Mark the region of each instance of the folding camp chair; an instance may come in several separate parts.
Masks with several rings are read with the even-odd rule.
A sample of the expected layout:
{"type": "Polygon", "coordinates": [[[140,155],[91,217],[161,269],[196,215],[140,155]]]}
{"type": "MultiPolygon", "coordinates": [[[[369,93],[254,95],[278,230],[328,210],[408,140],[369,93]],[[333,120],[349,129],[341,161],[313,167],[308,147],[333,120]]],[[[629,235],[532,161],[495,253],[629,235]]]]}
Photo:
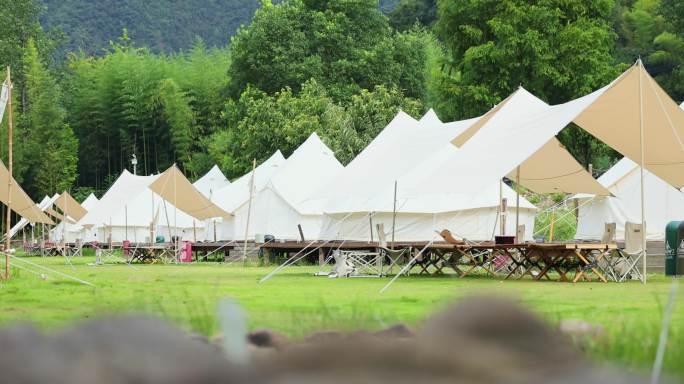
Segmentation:
{"type": "Polygon", "coordinates": [[[645,251],[642,245],[642,231],[643,229],[641,224],[626,222],[625,225],[625,248],[620,251],[622,257],[614,263],[614,269],[619,279],[619,283],[627,279],[633,279],[635,278],[643,281],[643,276],[638,267],[638,264],[642,257],[645,257],[645,251]]]}
{"type": "MultiPolygon", "coordinates": [[[[389,273],[391,274],[394,266],[398,264],[405,255],[410,254],[410,249],[407,248],[399,250],[392,250],[387,247],[386,235],[384,231],[384,226],[381,222],[376,225],[378,240],[378,250],[379,256],[376,261],[377,267],[382,275],[387,275],[384,270],[389,269],[389,273]],[[385,266],[384,260],[389,260],[389,263],[385,266]]],[[[408,276],[408,271],[406,273],[408,276]]]]}
{"type": "MultiPolygon", "coordinates": [[[[608,249],[601,251],[601,255],[598,257],[597,264],[598,268],[608,277],[614,281],[619,281],[619,276],[616,270],[617,265],[623,260],[620,254],[610,249],[608,249]]],[[[602,236],[601,243],[607,245],[614,244],[616,235],[616,223],[605,223],[604,232],[602,236]]]]}
{"type": "MultiPolygon", "coordinates": [[[[400,262],[410,256],[411,252],[411,248],[405,248],[397,250],[393,250],[386,248],[380,247],[379,251],[381,259],[377,259],[381,262],[381,273],[385,276],[393,273],[393,269],[394,265],[399,266],[400,262]],[[384,261],[389,261],[389,263],[385,264],[384,261]]],[[[408,269],[405,273],[405,275],[408,275],[408,269]]]]}

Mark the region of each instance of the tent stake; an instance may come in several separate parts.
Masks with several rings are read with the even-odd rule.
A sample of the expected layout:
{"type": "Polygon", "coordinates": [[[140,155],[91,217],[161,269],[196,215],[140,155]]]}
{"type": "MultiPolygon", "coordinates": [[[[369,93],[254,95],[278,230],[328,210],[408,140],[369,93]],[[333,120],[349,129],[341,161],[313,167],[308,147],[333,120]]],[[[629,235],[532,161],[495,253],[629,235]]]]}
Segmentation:
{"type": "Polygon", "coordinates": [[[5,264],[5,278],[10,280],[10,256],[9,254],[10,250],[11,206],[11,194],[13,174],[13,119],[11,70],[8,65],[7,70],[8,102],[7,100],[8,112],[8,170],[9,174],[8,183],[8,196],[6,214],[6,225],[5,264]]]}
{"type": "Polygon", "coordinates": [[[242,260],[243,258],[243,264],[246,263],[247,257],[247,243],[249,231],[249,228],[251,212],[252,203],[254,188],[254,182],[256,163],[256,159],[253,159],[253,165],[250,182],[250,186],[248,208],[246,226],[245,230],[245,234],[242,260]]]}
{"type": "Polygon", "coordinates": [[[647,267],[646,234],[645,211],[644,186],[644,167],[645,163],[644,144],[644,121],[643,98],[642,77],[643,65],[640,57],[638,62],[639,78],[639,94],[640,114],[639,112],[640,120],[640,189],[641,211],[642,253],[643,279],[643,283],[646,284],[647,276],[646,277],[647,267]]]}

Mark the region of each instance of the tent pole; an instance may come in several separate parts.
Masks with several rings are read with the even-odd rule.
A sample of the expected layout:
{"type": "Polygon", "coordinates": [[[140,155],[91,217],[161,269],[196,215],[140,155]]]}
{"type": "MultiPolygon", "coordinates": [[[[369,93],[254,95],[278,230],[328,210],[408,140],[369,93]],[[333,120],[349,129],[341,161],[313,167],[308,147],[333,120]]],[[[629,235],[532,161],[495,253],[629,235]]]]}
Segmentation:
{"type": "Polygon", "coordinates": [[[243,264],[246,263],[247,257],[247,243],[249,231],[250,218],[251,214],[252,202],[254,190],[254,183],[256,163],[256,159],[253,159],[253,165],[250,182],[249,197],[247,217],[246,223],[245,234],[243,249],[243,254],[242,256],[243,264]]]}
{"type": "Polygon", "coordinates": [[[10,250],[11,206],[11,194],[13,174],[12,176],[13,168],[13,126],[12,87],[10,67],[8,65],[7,70],[8,100],[7,102],[8,110],[8,170],[9,174],[8,183],[8,194],[6,214],[6,225],[5,264],[5,278],[10,280],[10,258],[9,254],[10,250]]]}
{"type": "Polygon", "coordinates": [[[504,209],[503,190],[503,179],[500,179],[499,186],[499,218],[500,234],[501,236],[505,236],[505,226],[504,213],[505,207],[504,209]]]}
{"type": "Polygon", "coordinates": [[[641,213],[642,251],[643,283],[646,284],[647,276],[646,277],[647,269],[646,235],[644,187],[644,167],[645,163],[644,136],[644,121],[643,98],[642,77],[643,65],[640,58],[638,62],[639,78],[639,96],[640,114],[639,112],[640,120],[640,191],[641,213]]]}
{"type": "Polygon", "coordinates": [[[128,233],[127,216],[127,205],[125,205],[125,236],[125,240],[128,240],[128,233]]]}
{"type": "Polygon", "coordinates": [[[515,224],[516,222],[515,229],[515,239],[516,243],[520,243],[520,239],[517,238],[518,234],[519,220],[520,208],[519,210],[520,200],[520,166],[518,166],[516,170],[516,217],[515,224]]]}
{"type": "Polygon", "coordinates": [[[372,214],[373,213],[369,214],[370,233],[370,243],[373,243],[374,240],[373,235],[373,227],[372,214]]]}
{"type": "Polygon", "coordinates": [[[395,179],[394,188],[394,194],[393,209],[392,230],[392,242],[391,249],[394,250],[395,244],[395,235],[396,215],[397,191],[397,182],[395,179]]]}
{"type": "Polygon", "coordinates": [[[64,217],[62,221],[62,247],[64,255],[66,256],[66,247],[65,228],[67,224],[68,216],[68,205],[66,195],[67,191],[65,190],[63,193],[62,197],[64,198],[64,217]]]}
{"type": "Polygon", "coordinates": [[[155,213],[154,204],[154,192],[150,191],[151,193],[151,211],[150,232],[150,244],[154,244],[156,242],[154,237],[154,225],[156,217],[155,213]]]}

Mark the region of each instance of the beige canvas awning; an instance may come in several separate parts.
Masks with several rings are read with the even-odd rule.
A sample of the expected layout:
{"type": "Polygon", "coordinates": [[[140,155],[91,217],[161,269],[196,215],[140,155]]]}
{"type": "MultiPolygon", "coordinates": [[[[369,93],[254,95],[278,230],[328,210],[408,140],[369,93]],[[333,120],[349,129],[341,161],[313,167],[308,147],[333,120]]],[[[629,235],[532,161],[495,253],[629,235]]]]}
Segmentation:
{"type": "Polygon", "coordinates": [[[641,112],[643,108],[643,129],[644,167],[678,189],[684,186],[684,113],[647,72],[639,61],[615,81],[574,119],[576,123],[603,142],[637,163],[641,161],[641,112]],[[641,109],[640,100],[644,101],[641,109]]]}
{"type": "Polygon", "coordinates": [[[55,202],[55,205],[66,215],[76,221],[80,220],[87,212],[69,193],[65,191],[59,197],[55,202]]]}
{"type": "MultiPolygon", "coordinates": [[[[612,194],[593,178],[584,168],[561,144],[554,136],[548,135],[540,140],[541,135],[527,132],[525,123],[514,126],[508,126],[501,124],[517,121],[525,121],[526,114],[542,113],[550,108],[547,104],[521,87],[492,109],[457,137],[452,140],[452,144],[467,151],[472,150],[472,159],[476,160],[487,152],[492,156],[486,162],[508,164],[508,178],[515,180],[518,166],[520,170],[520,185],[538,193],[587,193],[608,196],[612,194]],[[512,156],[512,150],[524,148],[518,156],[512,156]],[[532,144],[532,138],[539,141],[532,144]],[[473,143],[469,139],[476,137],[473,143]],[[473,145],[478,148],[473,150],[473,145]],[[512,136],[508,140],[507,135],[512,136]]],[[[478,167],[473,167],[476,173],[478,167]]]]}
{"type": "MultiPolygon", "coordinates": [[[[520,185],[525,187],[537,193],[555,193],[559,192],[572,193],[583,193],[608,196],[612,194],[588,173],[574,158],[557,139],[553,138],[524,162],[520,166],[520,185]]],[[[507,177],[512,180],[516,180],[517,170],[508,173],[507,177]]]]}
{"type": "Polygon", "coordinates": [[[149,187],[153,191],[164,199],[191,216],[201,220],[218,217],[229,217],[230,215],[209,200],[191,184],[175,165],[173,165],[158,177],[149,187]]]}
{"type": "MultiPolygon", "coordinates": [[[[55,224],[31,199],[23,190],[16,180],[12,179],[11,198],[11,210],[13,211],[30,222],[36,223],[55,224]]],[[[0,161],[0,201],[5,204],[8,204],[10,194],[8,193],[9,187],[9,172],[2,161],[0,161]]]]}
{"type": "MultiPolygon", "coordinates": [[[[48,208],[44,211],[50,216],[56,219],[61,222],[65,220],[64,216],[60,213],[56,211],[52,208],[48,208]]],[[[67,218],[67,221],[71,223],[75,223],[75,221],[73,219],[67,218]]]]}

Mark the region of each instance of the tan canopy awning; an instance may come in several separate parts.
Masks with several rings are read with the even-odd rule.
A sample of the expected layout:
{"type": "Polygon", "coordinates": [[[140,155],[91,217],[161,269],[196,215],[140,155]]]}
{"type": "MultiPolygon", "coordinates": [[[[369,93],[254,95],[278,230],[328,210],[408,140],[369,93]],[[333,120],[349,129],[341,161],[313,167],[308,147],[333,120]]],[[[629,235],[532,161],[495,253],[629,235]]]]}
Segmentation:
{"type": "MultiPolygon", "coordinates": [[[[52,217],[56,219],[61,222],[65,220],[64,216],[60,213],[56,211],[52,208],[48,208],[44,211],[52,217]]],[[[71,223],[75,223],[75,221],[73,219],[67,218],[67,221],[71,223]]]]}
{"type": "Polygon", "coordinates": [[[72,218],[76,221],[80,220],[87,212],[69,193],[65,191],[59,197],[55,202],[55,205],[67,216],[72,218]]]}
{"type": "MultiPolygon", "coordinates": [[[[509,126],[501,124],[525,120],[524,116],[533,112],[542,113],[550,108],[547,104],[521,87],[515,92],[485,114],[479,120],[453,140],[452,144],[465,150],[473,150],[471,159],[485,158],[488,153],[491,158],[483,161],[490,163],[506,163],[511,171],[507,174],[508,178],[515,180],[518,166],[520,167],[520,185],[538,193],[585,193],[610,196],[612,194],[593,178],[584,168],[562,145],[553,135],[548,134],[546,139],[540,140],[541,134],[526,132],[526,123],[509,126]],[[519,149],[523,151],[517,156],[513,156],[511,152],[519,149]],[[509,140],[506,135],[514,135],[509,140]],[[471,147],[478,145],[476,151],[471,147]],[[539,143],[533,143],[533,137],[539,143]]],[[[477,172],[478,166],[473,169],[477,172]]]]}
{"type": "Polygon", "coordinates": [[[201,220],[218,217],[229,217],[231,215],[213,203],[194,187],[174,164],[158,177],[149,187],[153,191],[159,195],[165,200],[171,203],[179,209],[191,216],[201,220]]]}
{"type": "Polygon", "coordinates": [[[576,123],[603,142],[638,164],[641,160],[641,112],[643,109],[643,127],[644,167],[678,189],[684,186],[684,112],[656,82],[648,73],[639,61],[615,81],[595,100],[574,119],[576,123]]]}
{"type": "MultiPolygon", "coordinates": [[[[11,200],[11,210],[13,211],[30,222],[36,223],[55,224],[31,199],[23,190],[19,184],[12,177],[11,200]]],[[[2,161],[0,161],[0,201],[5,204],[8,203],[10,195],[8,192],[9,188],[9,172],[2,161]]]]}
{"type": "MultiPolygon", "coordinates": [[[[587,172],[574,158],[557,139],[553,138],[524,162],[520,166],[520,185],[538,193],[556,193],[560,192],[571,193],[584,193],[608,196],[612,194],[587,172]]],[[[508,173],[507,177],[512,180],[516,180],[517,170],[508,173]]]]}

